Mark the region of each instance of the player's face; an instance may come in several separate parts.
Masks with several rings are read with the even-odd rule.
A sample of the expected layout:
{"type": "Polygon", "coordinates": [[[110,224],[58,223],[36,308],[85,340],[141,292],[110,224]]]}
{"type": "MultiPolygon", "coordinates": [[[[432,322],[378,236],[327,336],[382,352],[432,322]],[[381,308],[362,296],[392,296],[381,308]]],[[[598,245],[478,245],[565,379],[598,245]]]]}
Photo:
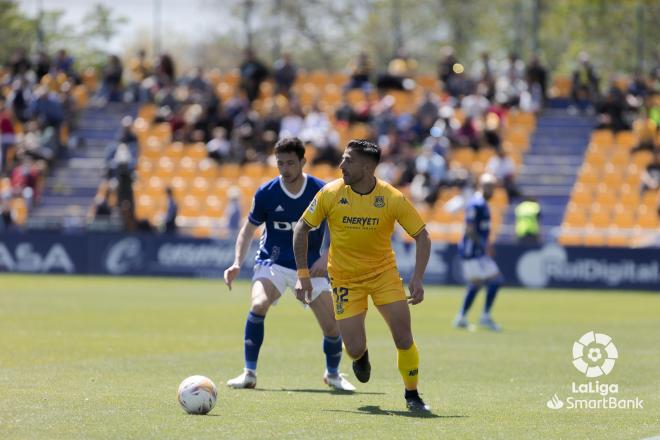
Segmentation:
{"type": "Polygon", "coordinates": [[[490,184],[483,184],[482,187],[482,193],[484,197],[485,200],[490,200],[492,197],[494,193],[495,187],[495,185],[488,183],[490,184]]]}
{"type": "Polygon", "coordinates": [[[345,184],[350,185],[362,180],[365,174],[364,167],[364,159],[350,149],[347,149],[344,153],[339,167],[340,167],[345,184]]]}
{"type": "Polygon", "coordinates": [[[277,166],[280,174],[283,180],[288,183],[292,183],[301,177],[305,159],[298,159],[298,156],[292,152],[284,152],[276,155],[277,166]]]}

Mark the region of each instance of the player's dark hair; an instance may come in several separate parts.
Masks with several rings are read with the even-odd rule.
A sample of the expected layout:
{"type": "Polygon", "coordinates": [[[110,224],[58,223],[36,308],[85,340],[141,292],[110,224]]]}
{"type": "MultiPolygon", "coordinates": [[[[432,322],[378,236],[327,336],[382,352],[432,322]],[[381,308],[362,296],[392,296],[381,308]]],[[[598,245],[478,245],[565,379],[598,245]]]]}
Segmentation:
{"type": "Polygon", "coordinates": [[[285,153],[295,153],[299,160],[303,159],[305,154],[305,148],[302,142],[299,138],[295,137],[287,137],[279,140],[276,144],[274,148],[274,154],[285,153]]]}
{"type": "Polygon", "coordinates": [[[354,140],[356,139],[348,141],[347,149],[350,149],[356,152],[360,155],[373,161],[376,163],[379,163],[381,158],[381,151],[378,145],[366,140],[362,139],[354,140]]]}

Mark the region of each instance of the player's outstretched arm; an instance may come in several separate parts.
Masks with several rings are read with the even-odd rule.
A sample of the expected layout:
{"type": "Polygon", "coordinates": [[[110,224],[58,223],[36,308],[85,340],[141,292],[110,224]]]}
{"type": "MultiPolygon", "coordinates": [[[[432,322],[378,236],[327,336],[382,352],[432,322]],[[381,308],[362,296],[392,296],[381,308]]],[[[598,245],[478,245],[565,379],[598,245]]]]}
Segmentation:
{"type": "Polygon", "coordinates": [[[303,219],[297,222],[293,235],[293,247],[298,274],[298,280],[296,284],[296,293],[297,299],[305,303],[309,304],[311,301],[312,285],[307,261],[308,257],[308,235],[311,229],[303,219]]]}
{"type": "Polygon", "coordinates": [[[248,220],[246,220],[238,235],[235,250],[235,258],[233,264],[224,271],[224,280],[230,291],[233,280],[239,275],[241,265],[245,258],[250,246],[254,233],[258,227],[248,220]]]}
{"type": "Polygon", "coordinates": [[[409,282],[409,286],[410,296],[408,302],[413,305],[422,302],[424,298],[423,276],[430,257],[431,243],[427,230],[423,228],[414,238],[416,242],[416,247],[415,266],[413,274],[409,282]]]}

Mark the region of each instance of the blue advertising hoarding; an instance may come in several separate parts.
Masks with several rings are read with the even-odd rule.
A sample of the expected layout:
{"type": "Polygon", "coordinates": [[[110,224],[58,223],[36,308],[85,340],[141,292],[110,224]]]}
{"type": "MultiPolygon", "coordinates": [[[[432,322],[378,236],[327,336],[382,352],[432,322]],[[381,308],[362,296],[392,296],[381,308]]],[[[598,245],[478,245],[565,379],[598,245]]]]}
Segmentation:
{"type": "MultiPolygon", "coordinates": [[[[52,232],[0,233],[0,272],[53,273],[113,275],[204,277],[221,277],[224,270],[233,262],[235,242],[227,240],[198,239],[168,235],[130,235],[110,233],[68,235],[52,232]]],[[[556,244],[547,244],[542,247],[533,248],[510,245],[495,246],[495,258],[508,284],[535,288],[552,287],[650,290],[660,292],[660,248],[633,249],[623,248],[563,247],[556,244]]],[[[434,242],[425,277],[426,282],[432,284],[463,284],[461,262],[455,246],[434,242]]],[[[401,275],[405,278],[409,277],[414,267],[415,249],[414,243],[393,242],[401,275]]],[[[251,275],[251,260],[256,251],[255,239],[241,274],[244,279],[251,275]]]]}

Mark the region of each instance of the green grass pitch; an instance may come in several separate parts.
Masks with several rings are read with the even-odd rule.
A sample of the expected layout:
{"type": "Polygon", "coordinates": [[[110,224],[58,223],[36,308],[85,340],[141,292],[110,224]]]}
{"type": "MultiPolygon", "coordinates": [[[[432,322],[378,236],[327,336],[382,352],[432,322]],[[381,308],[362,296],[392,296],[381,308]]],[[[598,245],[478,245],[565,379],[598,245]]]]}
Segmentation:
{"type": "MultiPolygon", "coordinates": [[[[160,279],[1,275],[0,280],[0,439],[181,439],[240,438],[470,439],[474,438],[529,439],[638,439],[660,434],[660,296],[649,293],[503,289],[493,312],[506,331],[500,334],[456,331],[449,325],[461,300],[462,289],[455,287],[428,287],[425,302],[413,308],[413,330],[421,353],[420,390],[436,416],[418,419],[406,412],[393,344],[383,321],[372,306],[366,323],[373,374],[368,384],[356,383],[346,356],[341,367],[359,388],[354,395],[333,394],[321,381],[324,366],[320,332],[310,311],[304,310],[291,295],[285,296],[266,318],[266,335],[259,362],[258,390],[230,390],[223,384],[242,370],[242,333],[249,302],[249,284],[241,281],[230,294],[220,280],[160,279]],[[612,336],[620,354],[613,371],[599,381],[619,384],[619,398],[643,398],[644,409],[550,410],[545,405],[555,392],[562,400],[570,393],[571,383],[588,381],[572,366],[572,342],[591,329],[612,336]],[[209,416],[186,416],[175,399],[179,381],[192,374],[208,375],[219,387],[218,403],[209,416]]],[[[478,298],[475,309],[480,309],[483,298],[478,298]]],[[[475,320],[479,311],[474,309],[470,319],[475,320]]]]}

